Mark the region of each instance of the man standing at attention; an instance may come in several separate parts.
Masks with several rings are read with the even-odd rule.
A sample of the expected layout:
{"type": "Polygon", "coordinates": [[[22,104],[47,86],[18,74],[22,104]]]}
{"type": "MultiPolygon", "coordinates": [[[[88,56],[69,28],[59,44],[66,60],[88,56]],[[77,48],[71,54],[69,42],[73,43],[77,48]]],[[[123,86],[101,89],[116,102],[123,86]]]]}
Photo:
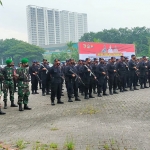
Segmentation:
{"type": "Polygon", "coordinates": [[[14,104],[14,83],[13,78],[15,77],[15,73],[13,67],[12,69],[13,61],[10,59],[6,60],[6,62],[7,66],[3,68],[5,69],[2,70],[2,74],[4,79],[3,87],[4,99],[4,109],[7,109],[7,103],[8,89],[10,94],[11,107],[16,107],[18,106],[14,104]]]}
{"type": "Polygon", "coordinates": [[[17,70],[18,86],[18,99],[19,111],[27,110],[31,110],[31,108],[29,108],[27,104],[28,104],[28,98],[30,94],[29,87],[29,71],[27,70],[28,64],[28,59],[25,58],[21,60],[22,66],[19,68],[17,70]],[[24,109],[22,108],[22,104],[24,104],[24,109]]]}

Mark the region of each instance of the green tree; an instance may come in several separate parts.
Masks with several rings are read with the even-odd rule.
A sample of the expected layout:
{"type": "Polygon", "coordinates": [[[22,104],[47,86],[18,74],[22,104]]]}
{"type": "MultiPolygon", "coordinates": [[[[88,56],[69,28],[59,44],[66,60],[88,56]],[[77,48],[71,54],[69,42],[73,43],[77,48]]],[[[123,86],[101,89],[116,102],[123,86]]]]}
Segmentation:
{"type": "Polygon", "coordinates": [[[0,5],[2,5],[2,1],[0,0],[0,5]]]}
{"type": "Polygon", "coordinates": [[[0,45],[1,59],[2,57],[5,61],[8,58],[12,58],[13,60],[16,64],[20,62],[20,60],[24,57],[28,58],[30,62],[33,60],[37,60],[41,61],[43,57],[43,55],[42,55],[45,51],[45,50],[37,46],[29,44],[25,42],[14,39],[7,39],[5,40],[0,40],[0,45]]]}
{"type": "Polygon", "coordinates": [[[95,38],[94,37],[93,42],[97,42],[98,43],[103,42],[99,39],[95,38]]]}
{"type": "MultiPolygon", "coordinates": [[[[96,33],[91,32],[89,33],[84,34],[79,41],[92,42],[93,42],[93,39],[100,39],[102,41],[106,43],[122,43],[131,44],[135,43],[136,48],[136,52],[137,56],[139,56],[146,55],[150,57],[149,49],[149,45],[148,38],[150,38],[150,28],[142,27],[135,27],[130,29],[128,28],[123,28],[115,29],[113,28],[109,30],[105,29],[96,33]]],[[[95,40],[95,42],[99,42],[96,40],[95,40]]]]}

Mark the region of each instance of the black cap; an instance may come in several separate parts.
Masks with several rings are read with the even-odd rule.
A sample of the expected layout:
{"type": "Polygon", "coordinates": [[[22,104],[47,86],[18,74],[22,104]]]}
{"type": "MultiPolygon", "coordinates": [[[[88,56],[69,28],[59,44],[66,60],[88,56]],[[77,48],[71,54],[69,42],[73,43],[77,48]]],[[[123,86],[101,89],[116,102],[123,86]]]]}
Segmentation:
{"type": "Polygon", "coordinates": [[[132,54],[131,57],[134,57],[136,55],[132,54]]]}
{"type": "Polygon", "coordinates": [[[111,59],[115,59],[115,57],[111,57],[111,59]]]}
{"type": "Polygon", "coordinates": [[[85,61],[89,60],[89,58],[86,58],[85,61]]]}

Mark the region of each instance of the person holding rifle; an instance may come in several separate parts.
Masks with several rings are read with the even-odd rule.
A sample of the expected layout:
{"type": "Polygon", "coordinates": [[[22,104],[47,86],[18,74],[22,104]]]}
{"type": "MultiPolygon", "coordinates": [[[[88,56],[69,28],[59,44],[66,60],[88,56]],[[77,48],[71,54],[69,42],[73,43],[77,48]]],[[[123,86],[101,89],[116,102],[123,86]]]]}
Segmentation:
{"type": "Polygon", "coordinates": [[[68,84],[67,86],[68,90],[67,88],[68,96],[68,102],[73,102],[71,98],[72,96],[72,92],[73,92],[75,97],[75,101],[81,101],[78,96],[78,72],[76,66],[75,68],[75,63],[74,59],[70,59],[70,61],[69,59],[70,65],[68,65],[66,69],[66,73],[65,74],[68,79],[68,84]]]}
{"type": "Polygon", "coordinates": [[[130,78],[130,91],[138,90],[140,90],[136,88],[136,71],[138,71],[135,60],[136,60],[136,56],[135,55],[131,55],[131,60],[129,62],[129,70],[130,74],[129,72],[130,78]]]}
{"type": "Polygon", "coordinates": [[[47,85],[47,77],[49,66],[47,64],[47,60],[45,59],[43,59],[43,63],[41,65],[40,70],[41,74],[42,86],[42,96],[45,96],[45,91],[48,96],[49,92],[49,89],[47,85]]]}
{"type": "Polygon", "coordinates": [[[117,78],[118,74],[116,69],[115,62],[116,61],[115,57],[111,57],[109,64],[107,64],[108,75],[109,79],[108,82],[109,80],[109,91],[110,95],[117,94],[119,93],[117,91],[116,93],[117,83],[117,78]],[[113,89],[113,93],[112,91],[113,89]]]}
{"type": "Polygon", "coordinates": [[[32,87],[31,85],[32,93],[33,94],[39,94],[37,91],[38,80],[36,76],[38,72],[38,67],[36,66],[36,62],[34,59],[32,62],[32,66],[29,67],[29,72],[31,77],[31,81],[32,87]]]}
{"type": "Polygon", "coordinates": [[[126,86],[126,71],[128,67],[125,62],[125,59],[123,55],[122,57],[121,55],[120,60],[117,64],[116,66],[118,74],[119,74],[120,84],[120,92],[123,92],[128,90],[125,88],[126,86]]]}
{"type": "Polygon", "coordinates": [[[140,83],[140,89],[148,88],[146,85],[146,80],[147,82],[146,78],[147,74],[146,76],[147,71],[146,73],[148,66],[147,68],[146,60],[146,56],[143,56],[141,61],[140,61],[138,65],[140,74],[139,73],[140,83]]]}
{"type": "Polygon", "coordinates": [[[60,61],[57,59],[54,60],[54,64],[49,70],[48,75],[51,76],[51,105],[53,106],[55,105],[54,101],[55,99],[55,95],[57,98],[57,104],[63,104],[65,103],[61,101],[61,96],[62,86],[62,82],[63,74],[62,70],[60,66],[60,61]]]}
{"type": "Polygon", "coordinates": [[[102,94],[102,90],[103,90],[103,94],[104,96],[108,96],[108,94],[106,94],[107,84],[107,71],[104,63],[104,59],[102,58],[100,59],[100,63],[97,67],[96,70],[97,74],[97,78],[99,82],[97,84],[98,97],[102,97],[101,92],[102,94]]]}
{"type": "Polygon", "coordinates": [[[80,72],[82,72],[83,76],[83,81],[85,85],[84,87],[86,87],[84,89],[85,95],[84,99],[94,98],[92,94],[93,81],[93,77],[96,81],[97,80],[96,76],[93,74],[91,64],[90,66],[91,62],[90,58],[86,58],[85,63],[81,69],[80,67],[80,72]]]}

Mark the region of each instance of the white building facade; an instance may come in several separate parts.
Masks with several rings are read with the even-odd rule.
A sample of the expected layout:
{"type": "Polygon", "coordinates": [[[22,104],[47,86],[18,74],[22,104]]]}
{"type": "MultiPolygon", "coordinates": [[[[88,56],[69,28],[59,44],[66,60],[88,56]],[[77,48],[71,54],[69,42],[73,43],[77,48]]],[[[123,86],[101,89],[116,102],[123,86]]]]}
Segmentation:
{"type": "Polygon", "coordinates": [[[51,9],[43,7],[33,6],[29,5],[28,7],[27,5],[27,17],[28,37],[28,42],[31,44],[39,46],[53,44],[66,43],[70,41],[74,42],[78,42],[82,35],[83,36],[85,32],[86,33],[88,32],[87,21],[87,14],[78,13],[66,11],[67,10],[59,11],[55,9],[51,9]]]}

